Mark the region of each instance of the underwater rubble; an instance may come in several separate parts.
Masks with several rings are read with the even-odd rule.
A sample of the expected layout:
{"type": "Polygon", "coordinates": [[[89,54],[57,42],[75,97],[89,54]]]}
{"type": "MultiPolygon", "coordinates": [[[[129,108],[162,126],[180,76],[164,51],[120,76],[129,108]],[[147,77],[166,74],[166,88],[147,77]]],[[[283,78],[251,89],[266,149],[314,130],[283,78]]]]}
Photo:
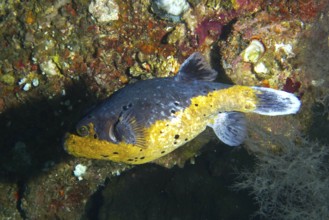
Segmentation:
{"type": "MultiPolygon", "coordinates": [[[[273,136],[293,141],[295,152],[305,136],[316,146],[328,146],[329,82],[328,26],[329,22],[328,5],[325,0],[270,1],[228,0],[224,1],[210,0],[165,1],[157,0],[124,1],[108,0],[73,1],[69,0],[42,1],[38,0],[24,2],[8,0],[0,3],[0,121],[2,125],[0,147],[0,219],[91,219],[91,213],[97,211],[99,219],[107,219],[106,216],[127,219],[125,210],[114,205],[115,201],[121,204],[130,199],[141,204],[129,208],[131,216],[145,217],[140,207],[151,206],[148,217],[153,218],[158,207],[149,203],[158,203],[168,208],[159,207],[163,216],[181,217],[188,214],[186,208],[195,208],[182,199],[175,207],[173,203],[181,196],[187,196],[191,200],[200,199],[197,205],[206,204],[208,197],[210,207],[196,207],[193,216],[210,217],[199,213],[206,211],[220,218],[237,217],[236,212],[245,213],[245,219],[262,207],[259,200],[245,192],[229,194],[241,166],[257,170],[256,161],[262,161],[264,149],[271,154],[270,158],[284,158],[286,144],[273,140],[273,136]],[[78,120],[94,105],[129,83],[150,78],[174,76],[185,59],[195,51],[202,52],[220,75],[218,80],[226,83],[263,86],[282,90],[296,94],[303,102],[301,112],[294,116],[272,119],[259,116],[248,116],[250,127],[249,139],[242,147],[233,150],[218,142],[209,130],[187,145],[151,164],[136,167],[108,161],[98,161],[70,157],[63,149],[62,143],[65,133],[73,130],[78,120]],[[127,194],[135,184],[146,193],[153,193],[159,197],[149,197],[147,202],[138,197],[144,193],[134,191],[130,198],[127,194]],[[229,207],[220,213],[211,213],[219,207],[229,207]],[[235,166],[239,167],[238,171],[232,171],[235,166]],[[197,173],[205,179],[199,180],[197,173]],[[156,186],[152,189],[152,178],[156,186]],[[216,192],[216,182],[220,186],[216,192]],[[165,193],[155,194],[165,189],[165,193]],[[148,189],[141,187],[145,183],[148,189]]],[[[252,179],[245,179],[249,185],[241,187],[253,190],[252,179]]]]}

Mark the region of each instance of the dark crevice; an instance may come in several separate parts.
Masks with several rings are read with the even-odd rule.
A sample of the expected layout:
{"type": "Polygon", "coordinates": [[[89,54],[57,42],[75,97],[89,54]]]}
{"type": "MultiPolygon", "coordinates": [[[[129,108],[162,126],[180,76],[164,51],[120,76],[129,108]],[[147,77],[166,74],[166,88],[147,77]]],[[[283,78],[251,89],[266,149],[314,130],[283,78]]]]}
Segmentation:
{"type": "MultiPolygon", "coordinates": [[[[218,73],[218,75],[216,81],[223,82],[221,83],[233,84],[232,80],[225,74],[225,71],[222,65],[217,65],[222,63],[222,58],[220,48],[218,44],[218,42],[217,42],[212,45],[212,49],[210,53],[210,63],[213,69],[215,69],[218,73]]],[[[233,26],[237,21],[237,19],[233,19],[233,20],[223,27],[219,40],[220,41],[226,41],[231,34],[232,34],[233,26]]]]}
{"type": "Polygon", "coordinates": [[[210,53],[210,61],[212,68],[216,70],[218,73],[216,80],[217,81],[223,83],[229,84],[233,84],[232,80],[225,74],[225,71],[222,65],[222,58],[220,48],[217,44],[213,44],[212,47],[212,49],[210,53]]]}
{"type": "Polygon", "coordinates": [[[237,21],[236,17],[235,19],[233,19],[227,24],[223,27],[220,37],[220,40],[226,41],[231,34],[233,29],[233,26],[237,21]]]}
{"type": "Polygon", "coordinates": [[[21,180],[22,181],[18,181],[17,184],[18,191],[17,192],[17,198],[16,207],[22,219],[27,219],[26,213],[24,209],[22,207],[22,201],[24,194],[26,190],[26,185],[25,181],[21,180]]]}
{"type": "Polygon", "coordinates": [[[98,220],[99,218],[98,213],[99,215],[100,209],[103,205],[104,201],[103,195],[102,195],[104,188],[108,185],[109,179],[106,179],[103,185],[98,186],[97,190],[89,199],[86,205],[85,218],[82,219],[87,219],[98,220]]]}

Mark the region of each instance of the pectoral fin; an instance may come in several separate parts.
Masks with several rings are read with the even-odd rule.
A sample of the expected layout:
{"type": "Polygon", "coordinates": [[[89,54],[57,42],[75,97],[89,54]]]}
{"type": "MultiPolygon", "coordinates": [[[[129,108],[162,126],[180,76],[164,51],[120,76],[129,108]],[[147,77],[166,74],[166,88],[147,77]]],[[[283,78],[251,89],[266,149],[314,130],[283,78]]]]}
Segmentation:
{"type": "Polygon", "coordinates": [[[127,110],[122,112],[117,122],[114,127],[114,133],[118,141],[123,141],[129,144],[132,144],[138,147],[142,148],[146,148],[144,136],[144,130],[142,126],[140,125],[136,119],[133,114],[133,109],[129,109],[127,110]]]}
{"type": "Polygon", "coordinates": [[[221,141],[230,146],[237,146],[241,144],[245,139],[247,134],[246,127],[246,122],[244,114],[239,112],[226,112],[222,113],[219,113],[215,119],[213,124],[209,124],[210,127],[212,127],[216,135],[221,141]]]}

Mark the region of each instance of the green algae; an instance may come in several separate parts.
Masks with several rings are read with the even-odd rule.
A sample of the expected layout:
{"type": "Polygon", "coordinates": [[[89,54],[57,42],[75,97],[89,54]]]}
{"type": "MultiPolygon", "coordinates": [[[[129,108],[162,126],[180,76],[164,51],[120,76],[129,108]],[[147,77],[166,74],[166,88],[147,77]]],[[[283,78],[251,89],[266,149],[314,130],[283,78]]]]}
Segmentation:
{"type": "Polygon", "coordinates": [[[13,86],[14,85],[16,80],[14,76],[12,75],[14,74],[8,73],[6,74],[5,74],[1,76],[0,77],[0,81],[10,86],[13,86]]]}

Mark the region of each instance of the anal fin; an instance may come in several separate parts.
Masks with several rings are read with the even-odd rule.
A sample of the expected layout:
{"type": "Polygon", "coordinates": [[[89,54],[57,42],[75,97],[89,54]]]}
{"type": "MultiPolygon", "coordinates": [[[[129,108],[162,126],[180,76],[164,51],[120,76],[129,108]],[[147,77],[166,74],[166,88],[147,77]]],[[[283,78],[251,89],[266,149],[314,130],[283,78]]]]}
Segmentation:
{"type": "Polygon", "coordinates": [[[215,119],[213,124],[207,125],[211,127],[212,127],[216,135],[221,141],[230,146],[237,146],[243,143],[247,135],[246,121],[245,118],[244,114],[239,112],[222,112],[224,113],[219,113],[215,119]]]}

